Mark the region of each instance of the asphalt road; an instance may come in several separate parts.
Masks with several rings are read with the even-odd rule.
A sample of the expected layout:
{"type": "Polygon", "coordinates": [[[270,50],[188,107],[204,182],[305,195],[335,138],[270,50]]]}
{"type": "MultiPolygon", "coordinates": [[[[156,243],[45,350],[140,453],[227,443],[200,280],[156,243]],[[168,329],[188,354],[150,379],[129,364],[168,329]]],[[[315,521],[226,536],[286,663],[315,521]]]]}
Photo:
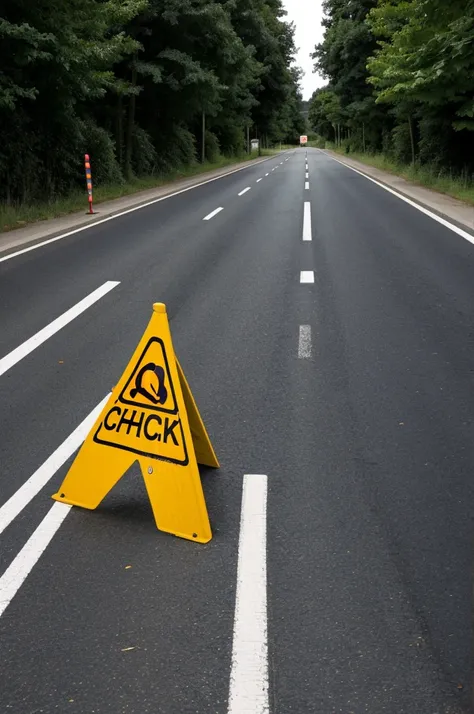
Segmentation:
{"type": "Polygon", "coordinates": [[[303,148],[0,263],[0,525],[19,489],[52,455],[116,383],[139,340],[157,300],[167,304],[174,344],[222,465],[218,472],[202,468],[202,480],[215,539],[203,546],[157,532],[140,473],[134,466],[95,512],[72,508],[33,563],[30,550],[71,460],[50,468],[51,475],[0,534],[0,712],[19,714],[403,714],[459,714],[473,711],[472,625],[474,520],[473,435],[473,362],[474,246],[426,215],[321,152],[308,149],[308,188],[303,148]],[[245,474],[267,476],[264,544],[239,552],[242,487],[245,474]],[[119,282],[29,353],[21,345],[110,280],[119,282]],[[252,626],[261,657],[258,668],[242,648],[239,627],[252,626]],[[254,585],[245,562],[262,557],[254,585]],[[238,700],[239,695],[261,685],[260,697],[238,700]],[[237,588],[246,604],[236,618],[237,588]],[[19,347],[12,365],[4,359],[19,347]]]}

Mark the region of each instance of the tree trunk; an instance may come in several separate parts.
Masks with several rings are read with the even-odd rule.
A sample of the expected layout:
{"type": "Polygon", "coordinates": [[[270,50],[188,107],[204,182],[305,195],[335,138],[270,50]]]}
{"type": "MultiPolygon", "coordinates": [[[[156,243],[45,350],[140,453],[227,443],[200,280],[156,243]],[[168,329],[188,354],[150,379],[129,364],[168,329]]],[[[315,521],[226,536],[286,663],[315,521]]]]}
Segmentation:
{"type": "MultiPolygon", "coordinates": [[[[134,123],[136,103],[136,98],[135,93],[130,96],[129,102],[127,126],[125,153],[125,175],[128,181],[132,176],[132,144],[134,123]]],[[[137,73],[135,67],[133,67],[131,81],[132,87],[136,87],[137,73]]]]}
{"type": "Polygon", "coordinates": [[[120,166],[123,167],[123,100],[123,95],[119,94],[117,100],[116,127],[116,143],[117,159],[120,166]]]}
{"type": "Polygon", "coordinates": [[[411,148],[412,160],[412,164],[414,167],[416,159],[415,144],[413,127],[413,123],[411,115],[410,115],[408,119],[409,128],[410,134],[411,148]]]}
{"type": "Polygon", "coordinates": [[[202,132],[201,163],[204,164],[206,160],[206,115],[204,111],[202,111],[202,132]]]}

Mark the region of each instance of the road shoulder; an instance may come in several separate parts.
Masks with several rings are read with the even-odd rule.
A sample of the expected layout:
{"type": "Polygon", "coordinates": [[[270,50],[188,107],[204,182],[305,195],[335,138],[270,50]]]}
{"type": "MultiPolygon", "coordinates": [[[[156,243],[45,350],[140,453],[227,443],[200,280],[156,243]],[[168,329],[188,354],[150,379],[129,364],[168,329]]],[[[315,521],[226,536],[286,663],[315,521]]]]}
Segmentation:
{"type": "Polygon", "coordinates": [[[452,197],[412,183],[401,177],[371,166],[333,151],[325,150],[324,153],[343,164],[360,172],[386,186],[444,218],[451,221],[462,228],[466,228],[470,231],[474,232],[474,207],[452,197]]]}
{"type": "MultiPolygon", "coordinates": [[[[186,191],[208,182],[213,181],[254,166],[274,158],[272,156],[238,163],[224,168],[202,173],[190,178],[171,182],[161,186],[98,204],[97,212],[92,215],[82,212],[78,212],[65,216],[44,221],[39,221],[19,229],[0,234],[0,254],[9,253],[53,237],[90,226],[118,214],[144,206],[151,202],[182,192],[186,191]]],[[[84,203],[86,207],[86,196],[84,203]]]]}

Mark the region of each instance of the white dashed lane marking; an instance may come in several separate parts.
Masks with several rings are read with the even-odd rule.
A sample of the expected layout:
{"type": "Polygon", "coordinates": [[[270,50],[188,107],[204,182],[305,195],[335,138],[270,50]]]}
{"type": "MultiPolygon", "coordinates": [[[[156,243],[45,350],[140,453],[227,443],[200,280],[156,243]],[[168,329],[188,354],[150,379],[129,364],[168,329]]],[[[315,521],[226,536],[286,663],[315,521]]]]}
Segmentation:
{"type": "Polygon", "coordinates": [[[304,207],[303,233],[303,241],[312,241],[312,229],[311,206],[311,202],[305,202],[304,207]]]}
{"type": "Polygon", "coordinates": [[[301,271],[300,276],[300,283],[303,284],[310,284],[314,283],[314,271],[301,271]]]}
{"type": "Polygon", "coordinates": [[[210,220],[222,211],[225,209],[223,207],[219,207],[205,217],[203,220],[208,221],[210,220]]]}
{"type": "Polygon", "coordinates": [[[311,326],[307,325],[301,325],[299,329],[298,359],[310,359],[312,352],[312,343],[311,326]]]}

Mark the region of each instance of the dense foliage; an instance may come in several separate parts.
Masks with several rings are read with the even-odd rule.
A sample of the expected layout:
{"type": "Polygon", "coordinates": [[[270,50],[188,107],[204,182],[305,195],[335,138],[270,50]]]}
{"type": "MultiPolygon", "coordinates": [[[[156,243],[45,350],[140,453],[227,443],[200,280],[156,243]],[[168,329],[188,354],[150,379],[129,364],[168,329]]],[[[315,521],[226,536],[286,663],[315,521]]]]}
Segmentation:
{"type": "Polygon", "coordinates": [[[76,185],[83,185],[83,154],[91,154],[94,181],[119,182],[132,177],[159,173],[195,162],[198,156],[213,160],[221,153],[232,155],[243,151],[248,130],[265,145],[277,141],[296,141],[303,128],[298,71],[291,67],[294,56],[293,26],[286,21],[280,0],[61,0],[3,0],[0,21],[0,202],[27,202],[64,195],[76,185]]]}
{"type": "Polygon", "coordinates": [[[348,149],[382,151],[401,161],[418,162],[455,171],[473,173],[474,167],[474,0],[330,0],[325,0],[326,28],[324,39],[315,52],[316,67],[328,78],[330,84],[313,95],[310,110],[310,123],[321,136],[337,143],[344,141],[348,149]]]}

